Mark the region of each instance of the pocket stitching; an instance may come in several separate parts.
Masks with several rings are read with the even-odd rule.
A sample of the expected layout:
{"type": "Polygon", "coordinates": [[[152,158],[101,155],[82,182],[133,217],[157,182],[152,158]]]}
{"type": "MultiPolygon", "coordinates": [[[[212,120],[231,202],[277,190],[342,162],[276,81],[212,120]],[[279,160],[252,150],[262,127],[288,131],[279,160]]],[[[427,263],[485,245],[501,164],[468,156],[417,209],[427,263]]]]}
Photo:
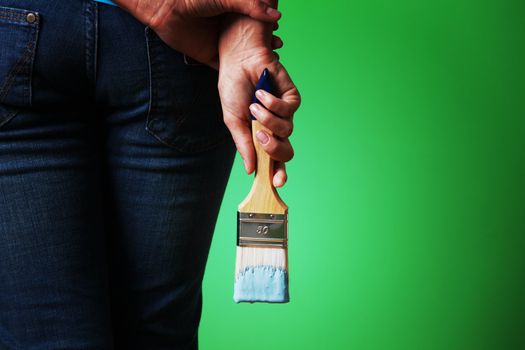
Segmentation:
{"type": "Polygon", "coordinates": [[[33,38],[28,44],[25,49],[25,54],[21,57],[18,60],[7,75],[6,81],[4,83],[2,87],[0,87],[0,103],[6,97],[10,87],[14,81],[17,75],[28,61],[30,60],[33,52],[34,47],[33,38]]]}
{"type": "MultiPolygon", "coordinates": [[[[154,119],[152,116],[155,109],[155,102],[157,94],[155,92],[153,80],[151,52],[153,51],[150,43],[159,41],[163,43],[158,37],[155,32],[146,26],[145,31],[147,49],[149,81],[149,91],[150,91],[148,111],[147,112],[145,129],[153,136],[162,143],[183,153],[192,153],[206,151],[214,148],[226,142],[231,137],[227,131],[223,137],[217,137],[215,141],[205,145],[182,146],[175,141],[180,137],[176,136],[171,140],[160,136],[156,131],[151,128],[151,124],[154,119]]],[[[185,121],[190,112],[189,110],[181,113],[175,120],[176,125],[179,126],[185,121]]],[[[196,91],[192,102],[193,106],[196,102],[200,93],[200,92],[196,91]]],[[[179,101],[175,101],[176,104],[180,103],[179,101]]]]}
{"type": "Polygon", "coordinates": [[[0,19],[2,19],[8,21],[12,23],[15,21],[20,24],[24,24],[24,21],[23,21],[25,13],[19,13],[12,11],[10,11],[0,10],[0,19]]]}
{"type": "Polygon", "coordinates": [[[1,128],[6,124],[12,119],[13,119],[18,112],[18,110],[12,109],[0,119],[0,128],[1,128]]]}
{"type": "Polygon", "coordinates": [[[24,15],[28,12],[30,12],[29,10],[6,7],[1,6],[3,7],[0,7],[0,18],[6,18],[10,20],[12,19],[14,20],[18,20],[22,21],[24,19],[24,15]]]}
{"type": "Polygon", "coordinates": [[[22,52],[15,62],[4,75],[2,86],[0,86],[0,106],[4,110],[0,114],[0,129],[15,117],[20,109],[10,105],[4,105],[6,99],[9,95],[10,91],[13,86],[19,91],[21,98],[21,102],[23,106],[32,106],[32,95],[33,65],[36,52],[40,20],[40,14],[36,11],[24,9],[5,7],[0,6],[0,24],[17,26],[17,30],[26,31],[27,45],[21,49],[22,52]],[[20,77],[22,81],[20,86],[14,84],[20,71],[28,74],[20,77]],[[31,13],[36,16],[36,20],[32,22],[27,21],[27,15],[31,13]]]}

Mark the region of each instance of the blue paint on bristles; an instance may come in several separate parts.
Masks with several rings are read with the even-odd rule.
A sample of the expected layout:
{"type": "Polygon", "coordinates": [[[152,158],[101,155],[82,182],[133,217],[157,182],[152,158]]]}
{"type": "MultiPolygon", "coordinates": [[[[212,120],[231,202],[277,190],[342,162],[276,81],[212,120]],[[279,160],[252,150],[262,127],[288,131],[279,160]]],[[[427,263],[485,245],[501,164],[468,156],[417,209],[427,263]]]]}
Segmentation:
{"type": "Polygon", "coordinates": [[[234,298],[236,302],[246,301],[251,302],[259,301],[272,302],[276,303],[289,301],[288,286],[288,278],[286,270],[269,266],[256,266],[246,268],[239,276],[235,285],[234,298]]]}
{"type": "Polygon", "coordinates": [[[234,290],[234,301],[238,303],[241,302],[258,302],[281,303],[289,302],[288,275],[287,269],[285,263],[287,256],[285,249],[281,248],[267,248],[237,247],[237,263],[234,290]]]}

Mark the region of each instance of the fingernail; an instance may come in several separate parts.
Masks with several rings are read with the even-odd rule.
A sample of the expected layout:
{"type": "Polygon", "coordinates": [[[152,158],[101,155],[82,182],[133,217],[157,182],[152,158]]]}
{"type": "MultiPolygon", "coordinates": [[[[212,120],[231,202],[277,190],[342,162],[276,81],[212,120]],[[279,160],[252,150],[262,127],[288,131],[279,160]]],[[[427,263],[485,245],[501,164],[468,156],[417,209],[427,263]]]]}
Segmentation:
{"type": "Polygon", "coordinates": [[[244,166],[246,173],[248,173],[248,168],[247,161],[245,160],[243,160],[244,166]]]}
{"type": "Polygon", "coordinates": [[[281,15],[281,13],[277,10],[276,9],[271,7],[267,7],[266,12],[269,16],[273,17],[277,17],[281,15]]]}
{"type": "Polygon", "coordinates": [[[259,108],[260,108],[258,104],[254,103],[249,106],[249,108],[251,112],[254,116],[258,114],[259,110],[259,108]]]}
{"type": "Polygon", "coordinates": [[[264,144],[268,143],[269,139],[269,136],[264,132],[259,130],[256,134],[257,139],[261,142],[260,143],[264,144]]]}
{"type": "Polygon", "coordinates": [[[265,91],[260,89],[255,92],[256,97],[260,98],[260,99],[264,98],[265,91]]]}

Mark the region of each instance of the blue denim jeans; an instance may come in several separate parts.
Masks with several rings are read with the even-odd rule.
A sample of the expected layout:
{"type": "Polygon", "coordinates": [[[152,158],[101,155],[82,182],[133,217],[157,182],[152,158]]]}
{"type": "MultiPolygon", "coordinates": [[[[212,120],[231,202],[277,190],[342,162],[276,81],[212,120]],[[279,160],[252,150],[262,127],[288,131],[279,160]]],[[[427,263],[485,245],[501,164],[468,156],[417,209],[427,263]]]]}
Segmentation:
{"type": "Polygon", "coordinates": [[[235,154],[235,146],[222,118],[217,86],[218,73],[207,66],[188,62],[182,54],[163,43],[155,33],[118,7],[87,0],[0,0],[0,349],[142,349],[196,349],[202,302],[202,281],[217,216],[235,154]]]}

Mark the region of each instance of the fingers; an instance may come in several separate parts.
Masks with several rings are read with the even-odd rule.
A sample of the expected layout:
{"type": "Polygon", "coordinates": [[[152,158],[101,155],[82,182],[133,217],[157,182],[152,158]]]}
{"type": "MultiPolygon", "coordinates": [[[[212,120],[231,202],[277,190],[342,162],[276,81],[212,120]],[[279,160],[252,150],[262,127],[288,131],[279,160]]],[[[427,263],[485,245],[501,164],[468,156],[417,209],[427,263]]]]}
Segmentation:
{"type": "Polygon", "coordinates": [[[256,158],[251,131],[251,126],[248,119],[241,119],[229,114],[225,114],[224,121],[231,134],[237,149],[243,160],[246,173],[251,174],[255,170],[256,158]]]}
{"type": "Polygon", "coordinates": [[[298,107],[297,99],[293,99],[287,102],[284,98],[281,99],[263,90],[257,90],[255,94],[258,100],[268,109],[278,115],[285,118],[291,118],[297,109],[298,107]]]}
{"type": "Polygon", "coordinates": [[[250,105],[250,111],[255,118],[262,124],[270,130],[276,135],[282,138],[288,138],[291,134],[293,130],[293,125],[290,119],[286,119],[278,117],[268,110],[257,103],[255,103],[250,105]]]}
{"type": "MultiPolygon", "coordinates": [[[[293,115],[298,108],[300,103],[300,97],[297,90],[291,81],[288,76],[286,72],[281,77],[283,81],[288,83],[289,89],[285,91],[281,99],[263,90],[256,90],[256,96],[260,103],[254,103],[249,106],[251,114],[263,125],[271,131],[273,135],[259,131],[256,136],[263,149],[269,154],[272,159],[282,162],[286,162],[292,159],[294,155],[294,151],[288,138],[293,133],[293,115]]],[[[274,180],[280,183],[278,179],[280,175],[274,180]]]]}
{"type": "Polygon", "coordinates": [[[274,167],[274,175],[272,180],[274,187],[278,188],[284,186],[287,180],[287,175],[285,165],[285,163],[281,162],[275,162],[274,167]]]}
{"type": "Polygon", "coordinates": [[[268,22],[272,22],[276,21],[281,18],[281,13],[277,10],[269,5],[265,2],[260,0],[221,0],[225,12],[235,12],[247,15],[255,19],[268,22]]]}
{"type": "Polygon", "coordinates": [[[283,47],[284,44],[281,38],[277,36],[273,35],[275,36],[272,36],[272,43],[271,41],[272,50],[275,50],[283,47]]]}
{"type": "Polygon", "coordinates": [[[285,162],[289,161],[294,157],[294,152],[289,139],[280,139],[274,136],[270,135],[266,131],[259,130],[256,134],[256,138],[261,145],[264,150],[268,153],[271,158],[278,161],[285,162]]]}

